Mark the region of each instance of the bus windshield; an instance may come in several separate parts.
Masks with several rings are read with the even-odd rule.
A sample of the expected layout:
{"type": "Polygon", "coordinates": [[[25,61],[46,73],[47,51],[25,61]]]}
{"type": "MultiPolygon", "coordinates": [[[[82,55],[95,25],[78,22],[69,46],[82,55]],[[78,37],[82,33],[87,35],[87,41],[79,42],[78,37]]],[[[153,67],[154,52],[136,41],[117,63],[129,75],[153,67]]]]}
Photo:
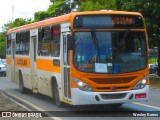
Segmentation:
{"type": "Polygon", "coordinates": [[[74,66],[80,71],[88,72],[105,73],[113,74],[116,73],[122,73],[135,71],[144,69],[147,65],[147,56],[146,39],[145,32],[139,31],[135,31],[128,30],[124,31],[99,31],[79,32],[75,32],[74,37],[75,42],[74,53],[74,66]]]}

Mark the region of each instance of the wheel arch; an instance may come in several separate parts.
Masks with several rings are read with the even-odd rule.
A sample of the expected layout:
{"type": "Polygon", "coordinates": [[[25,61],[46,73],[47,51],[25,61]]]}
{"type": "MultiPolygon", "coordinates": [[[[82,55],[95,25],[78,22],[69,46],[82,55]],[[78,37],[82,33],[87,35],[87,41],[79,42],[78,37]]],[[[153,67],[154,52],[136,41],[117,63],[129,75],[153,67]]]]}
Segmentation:
{"type": "Polygon", "coordinates": [[[51,90],[53,100],[55,96],[54,94],[54,90],[56,89],[54,89],[57,83],[58,86],[57,76],[56,78],[56,76],[52,76],[51,79],[51,90]]]}
{"type": "Polygon", "coordinates": [[[20,74],[22,77],[22,82],[23,80],[22,70],[19,68],[18,71],[18,85],[20,82],[20,74]]]}

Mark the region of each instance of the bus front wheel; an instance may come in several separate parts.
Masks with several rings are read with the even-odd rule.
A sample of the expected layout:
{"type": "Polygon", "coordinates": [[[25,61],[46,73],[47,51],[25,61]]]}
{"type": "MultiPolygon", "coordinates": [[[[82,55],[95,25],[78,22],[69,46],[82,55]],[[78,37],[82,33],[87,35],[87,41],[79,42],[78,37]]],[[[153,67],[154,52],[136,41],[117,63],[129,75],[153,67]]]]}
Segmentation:
{"type": "Polygon", "coordinates": [[[59,92],[58,85],[56,83],[55,85],[54,89],[55,87],[54,93],[54,97],[56,105],[62,107],[63,105],[61,101],[60,100],[59,92]]]}

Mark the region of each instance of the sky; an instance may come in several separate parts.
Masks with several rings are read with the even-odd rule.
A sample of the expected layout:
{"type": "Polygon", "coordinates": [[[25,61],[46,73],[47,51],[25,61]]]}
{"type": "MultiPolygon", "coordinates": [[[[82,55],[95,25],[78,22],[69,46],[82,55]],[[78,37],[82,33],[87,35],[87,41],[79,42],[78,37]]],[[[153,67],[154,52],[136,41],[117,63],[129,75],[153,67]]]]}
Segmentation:
{"type": "Polygon", "coordinates": [[[47,10],[50,4],[51,4],[50,0],[0,0],[0,31],[2,31],[2,26],[10,21],[15,19],[18,18],[25,18],[27,19],[32,18],[33,20],[34,16],[34,13],[38,11],[40,11],[47,10]]]}

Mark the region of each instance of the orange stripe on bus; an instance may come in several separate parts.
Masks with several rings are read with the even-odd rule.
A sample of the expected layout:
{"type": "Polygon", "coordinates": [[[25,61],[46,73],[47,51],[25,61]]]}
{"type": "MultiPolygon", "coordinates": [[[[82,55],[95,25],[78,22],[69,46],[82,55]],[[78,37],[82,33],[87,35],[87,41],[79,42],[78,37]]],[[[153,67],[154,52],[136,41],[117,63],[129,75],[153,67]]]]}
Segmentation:
{"type": "Polygon", "coordinates": [[[41,59],[37,59],[37,69],[39,70],[43,70],[47,71],[60,73],[61,71],[60,66],[54,66],[53,64],[53,60],[47,60],[41,59]]]}
{"type": "Polygon", "coordinates": [[[15,58],[15,65],[18,66],[29,68],[30,68],[30,58],[22,58],[19,57],[15,58]]]}

